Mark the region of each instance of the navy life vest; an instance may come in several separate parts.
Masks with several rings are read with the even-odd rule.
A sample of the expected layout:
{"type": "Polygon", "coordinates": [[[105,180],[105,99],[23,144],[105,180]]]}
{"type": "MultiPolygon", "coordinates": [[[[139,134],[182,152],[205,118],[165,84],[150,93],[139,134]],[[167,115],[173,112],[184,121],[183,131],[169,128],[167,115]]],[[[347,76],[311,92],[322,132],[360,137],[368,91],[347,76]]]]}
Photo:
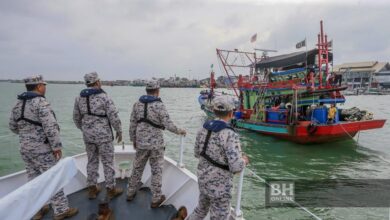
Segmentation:
{"type": "Polygon", "coordinates": [[[222,164],[214,160],[209,156],[206,153],[206,151],[208,147],[210,137],[212,132],[218,132],[225,129],[230,129],[234,131],[235,133],[235,130],[226,123],[222,121],[216,120],[211,120],[213,121],[209,121],[205,122],[203,126],[208,132],[206,136],[203,148],[200,154],[203,158],[204,158],[209,162],[215,166],[228,171],[230,170],[228,165],[224,164],[222,164]]]}
{"type": "MultiPolygon", "coordinates": [[[[16,120],[17,122],[22,121],[24,121],[37,126],[42,127],[43,127],[41,122],[30,120],[32,119],[25,118],[24,114],[25,110],[26,102],[28,100],[33,99],[37,97],[41,97],[46,98],[42,95],[40,95],[34,92],[28,91],[18,95],[18,99],[23,101],[22,105],[21,116],[16,120]]],[[[46,144],[50,143],[47,137],[46,138],[44,142],[46,144]]],[[[56,117],[53,111],[54,118],[56,118],[56,117]]]]}
{"type": "Polygon", "coordinates": [[[45,97],[34,92],[28,91],[29,92],[25,92],[19,95],[18,94],[18,99],[23,101],[22,105],[21,116],[16,120],[17,122],[21,121],[25,121],[31,124],[42,127],[42,123],[38,122],[39,121],[34,121],[30,119],[26,118],[25,117],[24,115],[26,103],[27,100],[33,99],[37,97],[41,97],[45,98],[45,97]]]}
{"type": "Polygon", "coordinates": [[[144,95],[140,97],[139,101],[144,104],[144,113],[143,118],[140,118],[137,122],[137,123],[141,123],[143,122],[148,124],[156,128],[164,130],[166,128],[162,125],[159,125],[153,122],[149,119],[147,117],[147,111],[148,103],[158,102],[162,102],[160,98],[154,96],[144,95]]]}
{"type": "Polygon", "coordinates": [[[105,91],[101,89],[89,88],[82,90],[80,94],[81,97],[85,97],[86,98],[87,108],[87,114],[93,116],[105,118],[107,118],[107,116],[106,114],[102,115],[99,115],[91,112],[90,103],[90,98],[88,98],[92,95],[98,94],[105,93],[105,91]]]}
{"type": "Polygon", "coordinates": [[[92,95],[104,93],[106,92],[102,89],[90,88],[86,88],[88,89],[83,89],[80,93],[80,97],[84,97],[86,98],[87,108],[87,114],[93,116],[103,118],[107,118],[110,129],[111,131],[113,141],[114,139],[114,135],[113,133],[111,124],[109,119],[107,115],[108,114],[101,115],[97,115],[99,114],[92,113],[90,106],[90,96],[92,95]]]}

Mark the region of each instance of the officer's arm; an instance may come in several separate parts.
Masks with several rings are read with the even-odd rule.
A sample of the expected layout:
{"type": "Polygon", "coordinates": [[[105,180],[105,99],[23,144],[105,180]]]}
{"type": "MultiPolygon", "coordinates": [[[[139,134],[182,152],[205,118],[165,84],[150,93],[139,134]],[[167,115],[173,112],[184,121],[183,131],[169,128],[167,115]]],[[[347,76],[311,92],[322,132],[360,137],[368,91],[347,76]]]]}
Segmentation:
{"type": "Polygon", "coordinates": [[[161,121],[163,126],[168,130],[174,133],[179,134],[179,130],[176,126],[171,120],[167,110],[166,109],[164,104],[163,103],[159,103],[159,105],[160,121],[161,121]]]}
{"type": "Polygon", "coordinates": [[[43,129],[46,136],[53,151],[62,149],[62,144],[60,139],[59,126],[52,110],[49,104],[46,100],[42,100],[39,104],[40,104],[39,109],[39,120],[42,124],[43,129]]]}
{"type": "Polygon", "coordinates": [[[78,129],[81,129],[82,121],[82,116],[78,105],[79,101],[79,98],[76,98],[75,101],[73,113],[73,119],[74,123],[78,129]]]}
{"type": "Polygon", "coordinates": [[[16,134],[19,134],[19,131],[17,123],[14,117],[14,110],[16,107],[12,110],[11,115],[9,121],[9,127],[12,132],[16,134]]]}
{"type": "Polygon", "coordinates": [[[130,123],[129,132],[130,140],[134,143],[135,143],[136,137],[137,122],[136,113],[136,104],[137,104],[136,102],[133,106],[130,118],[130,123]]]}
{"type": "Polygon", "coordinates": [[[121,122],[118,111],[114,104],[113,100],[111,98],[107,97],[106,102],[106,113],[110,122],[114,129],[117,133],[122,133],[121,122]]]}
{"type": "Polygon", "coordinates": [[[202,132],[203,128],[199,130],[196,137],[194,151],[194,155],[197,159],[198,158],[200,157],[200,153],[202,149],[203,146],[199,145],[201,144],[200,141],[201,137],[202,139],[202,132]]]}
{"type": "Polygon", "coordinates": [[[237,173],[243,170],[245,166],[245,163],[241,155],[241,146],[239,138],[237,134],[232,131],[228,131],[227,139],[225,143],[225,152],[228,160],[228,164],[231,172],[233,173],[237,173]]]}

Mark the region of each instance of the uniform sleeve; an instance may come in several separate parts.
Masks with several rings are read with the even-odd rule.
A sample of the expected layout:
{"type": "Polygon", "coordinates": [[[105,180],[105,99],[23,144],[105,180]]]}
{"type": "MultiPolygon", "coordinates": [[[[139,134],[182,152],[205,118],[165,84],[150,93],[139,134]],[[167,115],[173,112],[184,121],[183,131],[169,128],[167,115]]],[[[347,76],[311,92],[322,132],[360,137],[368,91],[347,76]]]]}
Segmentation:
{"type": "Polygon", "coordinates": [[[171,120],[167,110],[166,109],[164,104],[162,102],[160,106],[160,121],[161,121],[163,126],[168,130],[174,133],[178,134],[179,130],[176,126],[171,120]]]}
{"type": "Polygon", "coordinates": [[[62,148],[62,144],[60,138],[59,126],[55,117],[54,113],[51,108],[49,104],[46,100],[44,100],[40,102],[39,111],[39,115],[38,115],[43,128],[45,134],[47,138],[52,149],[53,150],[57,150],[62,148]]]}
{"type": "Polygon", "coordinates": [[[14,116],[14,108],[11,113],[11,115],[9,121],[9,127],[12,132],[16,134],[19,134],[18,124],[17,123],[14,116]]]}
{"type": "Polygon", "coordinates": [[[110,122],[111,125],[117,133],[122,133],[121,122],[120,118],[119,117],[119,113],[112,99],[108,97],[107,96],[106,107],[106,113],[110,122]]]}
{"type": "Polygon", "coordinates": [[[82,117],[79,107],[79,98],[76,98],[75,100],[73,114],[73,119],[74,123],[78,129],[81,129],[82,123],[82,117]]]}
{"type": "Polygon", "coordinates": [[[241,146],[239,138],[237,134],[231,131],[230,130],[225,146],[225,152],[228,160],[228,164],[231,172],[233,173],[237,173],[243,170],[245,166],[245,163],[241,156],[241,146]]]}
{"type": "Polygon", "coordinates": [[[136,136],[137,122],[135,107],[136,109],[136,102],[133,106],[130,118],[130,125],[129,130],[130,140],[134,143],[136,139],[136,136]]]}
{"type": "Polygon", "coordinates": [[[202,150],[202,146],[200,146],[200,139],[202,136],[202,129],[200,129],[197,134],[195,142],[194,152],[194,156],[197,158],[201,157],[200,156],[201,150],[202,150]]]}

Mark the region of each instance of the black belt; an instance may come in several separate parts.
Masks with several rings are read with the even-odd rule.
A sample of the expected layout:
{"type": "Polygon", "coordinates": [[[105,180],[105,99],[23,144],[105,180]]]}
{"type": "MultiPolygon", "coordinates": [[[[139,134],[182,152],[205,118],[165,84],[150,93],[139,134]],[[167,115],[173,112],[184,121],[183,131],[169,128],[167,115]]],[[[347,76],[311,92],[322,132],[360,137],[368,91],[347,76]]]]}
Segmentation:
{"type": "Polygon", "coordinates": [[[229,166],[224,164],[222,164],[214,160],[209,156],[206,153],[206,152],[208,145],[209,141],[212,131],[208,130],[208,131],[203,148],[200,154],[203,158],[204,158],[209,162],[215,166],[225,170],[230,171],[229,166]]]}
{"type": "MultiPolygon", "coordinates": [[[[30,119],[24,117],[25,108],[26,102],[28,100],[24,99],[23,101],[21,114],[20,118],[17,119],[16,122],[23,121],[25,121],[31,124],[38,126],[43,127],[42,125],[43,124],[37,121],[34,121],[30,119]]],[[[46,138],[44,142],[46,144],[50,143],[49,142],[48,138],[46,138]]]]}
{"type": "Polygon", "coordinates": [[[139,123],[143,122],[148,124],[156,128],[160,129],[165,130],[165,126],[161,125],[159,125],[153,122],[147,118],[147,109],[148,103],[144,103],[144,117],[138,120],[137,123],[139,123]]]}
{"type": "Polygon", "coordinates": [[[109,119],[107,115],[108,114],[102,115],[95,114],[91,112],[90,103],[90,101],[89,96],[86,96],[87,108],[87,114],[93,116],[103,118],[107,118],[110,129],[112,135],[112,139],[114,140],[114,136],[111,124],[109,119]]]}

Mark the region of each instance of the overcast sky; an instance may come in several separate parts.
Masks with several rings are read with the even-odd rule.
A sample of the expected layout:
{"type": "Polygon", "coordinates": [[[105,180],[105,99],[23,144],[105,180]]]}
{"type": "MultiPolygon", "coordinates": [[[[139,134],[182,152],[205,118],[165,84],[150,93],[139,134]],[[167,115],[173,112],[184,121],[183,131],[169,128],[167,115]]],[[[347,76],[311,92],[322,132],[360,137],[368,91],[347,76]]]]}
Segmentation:
{"type": "Polygon", "coordinates": [[[217,73],[221,74],[217,62],[215,48],[253,50],[254,45],[250,43],[250,37],[257,32],[256,48],[278,49],[279,53],[296,51],[295,44],[306,37],[309,49],[314,46],[319,29],[320,19],[324,20],[325,31],[333,41],[335,63],[359,61],[390,61],[390,5],[389,1],[379,0],[354,1],[350,0],[284,0],[280,1],[274,0],[258,1],[250,0],[82,0],[33,0],[0,0],[0,78],[18,79],[34,73],[42,73],[47,79],[72,80],[81,80],[86,72],[97,71],[103,79],[129,79],[157,77],[166,77],[174,75],[199,79],[207,77],[212,62],[217,73]]]}

